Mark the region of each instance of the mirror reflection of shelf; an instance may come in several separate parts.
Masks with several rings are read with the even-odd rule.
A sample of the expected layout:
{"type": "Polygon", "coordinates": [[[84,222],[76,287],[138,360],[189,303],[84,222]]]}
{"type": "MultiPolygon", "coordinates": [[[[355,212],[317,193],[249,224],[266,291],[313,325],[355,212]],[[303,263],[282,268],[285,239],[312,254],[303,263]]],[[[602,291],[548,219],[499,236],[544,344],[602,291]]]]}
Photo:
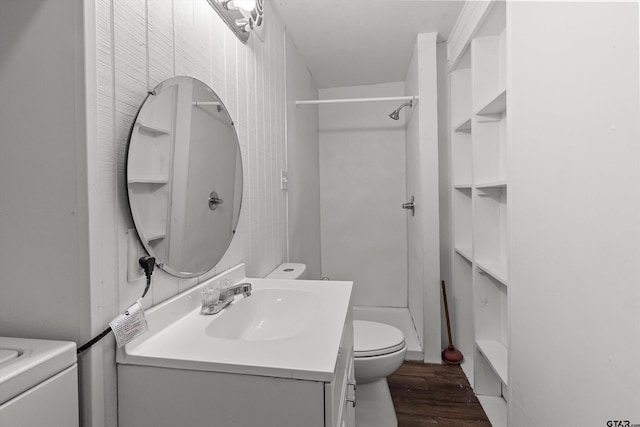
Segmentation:
{"type": "Polygon", "coordinates": [[[163,185],[168,184],[168,178],[164,177],[159,177],[153,178],[151,177],[147,178],[139,177],[141,178],[132,177],[128,179],[128,183],[131,184],[150,184],[163,185]]]}
{"type": "Polygon", "coordinates": [[[171,135],[171,130],[167,129],[160,126],[143,123],[139,121],[137,123],[137,127],[139,131],[152,134],[154,136],[167,135],[171,135]]]}
{"type": "Polygon", "coordinates": [[[508,386],[508,348],[502,343],[495,340],[477,340],[476,344],[480,352],[485,358],[502,383],[508,386]]]}
{"type": "Polygon", "coordinates": [[[506,262],[485,260],[476,260],[476,265],[481,272],[490,276],[505,286],[508,286],[507,275],[507,266],[506,262]]]}
{"type": "Polygon", "coordinates": [[[166,233],[161,231],[152,231],[149,235],[145,236],[150,243],[155,242],[153,241],[158,241],[165,238],[166,237],[166,233]]]}

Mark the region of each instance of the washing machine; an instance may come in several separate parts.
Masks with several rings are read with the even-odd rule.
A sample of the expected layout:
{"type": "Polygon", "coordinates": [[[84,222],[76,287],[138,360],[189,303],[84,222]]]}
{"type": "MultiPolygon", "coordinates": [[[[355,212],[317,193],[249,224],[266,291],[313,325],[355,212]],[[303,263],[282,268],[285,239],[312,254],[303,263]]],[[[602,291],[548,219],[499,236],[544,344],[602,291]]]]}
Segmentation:
{"type": "Polygon", "coordinates": [[[75,342],[14,338],[0,337],[0,427],[34,427],[46,426],[75,427],[79,426],[78,395],[78,381],[76,347],[75,342]]]}

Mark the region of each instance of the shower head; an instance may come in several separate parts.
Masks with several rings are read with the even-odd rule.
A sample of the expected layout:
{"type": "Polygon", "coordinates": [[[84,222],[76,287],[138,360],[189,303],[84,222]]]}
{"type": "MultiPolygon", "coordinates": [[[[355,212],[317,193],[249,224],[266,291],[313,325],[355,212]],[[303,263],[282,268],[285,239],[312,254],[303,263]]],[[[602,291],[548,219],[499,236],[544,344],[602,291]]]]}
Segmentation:
{"type": "Polygon", "coordinates": [[[413,106],[413,102],[412,100],[408,102],[403,104],[391,113],[389,115],[390,118],[394,120],[399,120],[399,114],[402,109],[407,106],[411,107],[413,106]]]}

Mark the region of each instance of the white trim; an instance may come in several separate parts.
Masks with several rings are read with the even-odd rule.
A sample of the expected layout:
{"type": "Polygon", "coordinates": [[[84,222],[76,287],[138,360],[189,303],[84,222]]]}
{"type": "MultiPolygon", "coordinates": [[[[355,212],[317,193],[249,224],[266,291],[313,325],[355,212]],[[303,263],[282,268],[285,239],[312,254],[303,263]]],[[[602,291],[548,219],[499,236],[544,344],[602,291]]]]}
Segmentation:
{"type": "Polygon", "coordinates": [[[465,51],[471,40],[475,35],[497,0],[492,0],[487,2],[467,1],[463,7],[458,19],[455,24],[448,41],[447,52],[448,71],[452,71],[464,55],[465,51]]]}

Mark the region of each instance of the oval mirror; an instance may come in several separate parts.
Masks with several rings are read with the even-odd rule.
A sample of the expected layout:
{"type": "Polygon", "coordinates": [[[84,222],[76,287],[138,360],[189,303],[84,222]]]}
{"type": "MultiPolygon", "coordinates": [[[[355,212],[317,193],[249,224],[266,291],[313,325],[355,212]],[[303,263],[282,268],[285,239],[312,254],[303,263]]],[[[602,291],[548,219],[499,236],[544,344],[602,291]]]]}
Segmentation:
{"type": "Polygon", "coordinates": [[[149,95],[141,106],[131,130],[127,155],[126,176],[130,209],[137,232],[146,250],[163,270],[177,277],[198,277],[213,268],[225,253],[235,232],[239,216],[242,196],[242,163],[238,140],[234,125],[220,98],[205,83],[190,77],[173,77],[159,84],[149,95]]]}

